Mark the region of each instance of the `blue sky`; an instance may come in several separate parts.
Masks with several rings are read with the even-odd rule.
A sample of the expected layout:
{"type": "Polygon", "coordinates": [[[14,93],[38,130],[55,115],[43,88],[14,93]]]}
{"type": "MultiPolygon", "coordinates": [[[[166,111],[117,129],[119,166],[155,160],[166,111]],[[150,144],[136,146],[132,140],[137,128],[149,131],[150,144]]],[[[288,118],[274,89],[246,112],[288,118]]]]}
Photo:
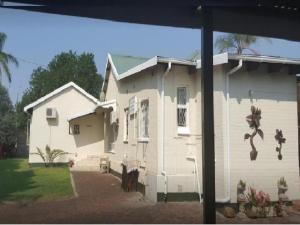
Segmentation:
{"type": "MultiPolygon", "coordinates": [[[[193,51],[200,48],[201,30],[131,24],[90,19],[30,12],[0,8],[0,32],[6,33],[8,37],[4,50],[14,55],[19,58],[20,64],[18,68],[11,66],[11,70],[13,74],[13,79],[10,85],[4,77],[3,80],[4,85],[8,87],[10,96],[14,102],[21,97],[28,84],[32,71],[39,65],[47,65],[53,57],[63,51],[67,51],[72,50],[78,53],[86,52],[90,52],[94,54],[98,70],[102,75],[105,68],[106,58],[108,52],[121,54],[150,57],[157,55],[184,58],[188,57],[193,51]]],[[[262,41],[253,47],[261,54],[300,58],[300,43],[273,39],[272,44],[262,41]]],[[[215,37],[219,35],[219,33],[215,33],[215,37]]]]}

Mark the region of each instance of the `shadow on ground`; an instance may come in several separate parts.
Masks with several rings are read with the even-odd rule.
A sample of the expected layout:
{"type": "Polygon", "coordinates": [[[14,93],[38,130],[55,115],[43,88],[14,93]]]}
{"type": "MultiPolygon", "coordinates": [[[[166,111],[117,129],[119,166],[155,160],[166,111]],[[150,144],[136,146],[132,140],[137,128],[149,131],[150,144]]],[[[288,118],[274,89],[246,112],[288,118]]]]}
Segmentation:
{"type": "Polygon", "coordinates": [[[34,183],[31,179],[35,176],[34,175],[33,171],[29,170],[21,170],[21,162],[23,161],[17,160],[3,160],[0,164],[0,179],[1,177],[0,186],[0,201],[5,201],[13,199],[15,199],[18,194],[29,189],[35,188],[34,183]]]}

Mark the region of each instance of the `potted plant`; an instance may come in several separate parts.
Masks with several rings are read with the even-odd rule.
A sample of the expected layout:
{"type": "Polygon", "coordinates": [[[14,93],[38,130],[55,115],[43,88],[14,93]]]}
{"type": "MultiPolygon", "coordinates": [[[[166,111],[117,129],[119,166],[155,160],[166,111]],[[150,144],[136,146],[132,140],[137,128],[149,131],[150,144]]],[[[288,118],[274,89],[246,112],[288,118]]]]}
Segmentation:
{"type": "Polygon", "coordinates": [[[288,196],[287,198],[286,191],[288,190],[288,186],[284,177],[281,177],[277,183],[278,191],[278,197],[280,201],[288,201],[288,196]]]}
{"type": "Polygon", "coordinates": [[[271,206],[272,205],[271,202],[270,198],[268,194],[262,191],[257,192],[255,189],[250,187],[250,190],[248,194],[247,195],[247,201],[248,201],[245,208],[246,210],[246,215],[250,218],[257,218],[257,217],[261,218],[265,218],[269,214],[271,206]]]}
{"type": "Polygon", "coordinates": [[[244,193],[246,189],[246,182],[245,182],[241,180],[240,180],[237,186],[237,201],[240,202],[244,202],[246,201],[246,197],[244,193]]]}
{"type": "Polygon", "coordinates": [[[68,163],[69,167],[72,168],[73,167],[75,163],[74,164],[74,160],[70,159],[68,163]]]}

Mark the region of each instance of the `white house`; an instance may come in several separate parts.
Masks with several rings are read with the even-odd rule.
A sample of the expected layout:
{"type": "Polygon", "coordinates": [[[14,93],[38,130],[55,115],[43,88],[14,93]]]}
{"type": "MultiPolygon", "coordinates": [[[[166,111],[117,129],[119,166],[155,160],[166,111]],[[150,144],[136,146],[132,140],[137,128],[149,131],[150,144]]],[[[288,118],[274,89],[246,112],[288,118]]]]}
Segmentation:
{"type": "MultiPolygon", "coordinates": [[[[202,193],[201,79],[201,62],[162,57],[144,58],[109,54],[99,103],[81,95],[83,104],[76,100],[76,106],[72,111],[68,103],[79,97],[69,96],[61,91],[38,101],[43,102],[26,107],[25,111],[32,110],[30,145],[31,153],[36,147],[47,144],[49,134],[54,128],[44,128],[50,126],[45,117],[46,108],[55,107],[59,116],[58,124],[63,123],[63,127],[56,126],[61,138],[51,139],[52,146],[74,153],[74,156],[67,156],[75,161],[75,167],[82,168],[91,162],[87,158],[96,158],[102,156],[109,156],[111,172],[117,175],[122,173],[121,162],[130,162],[131,166],[139,170],[139,183],[147,198],[156,201],[167,195],[168,199],[175,198],[194,199],[202,193]],[[69,133],[68,126],[72,130],[80,130],[79,134],[69,133]],[[70,140],[67,145],[62,145],[62,140],[70,140]],[[69,108],[65,111],[59,108],[69,108]]],[[[246,181],[247,185],[269,193],[273,201],[278,199],[277,181],[282,177],[286,179],[289,189],[287,193],[290,199],[300,199],[300,190],[298,156],[297,87],[295,74],[299,73],[300,60],[296,60],[277,57],[245,55],[231,55],[226,53],[214,56],[214,91],[215,137],[216,189],[217,202],[237,202],[237,185],[240,180],[246,181]],[[246,119],[251,113],[252,106],[261,110],[260,126],[250,127],[246,119]],[[275,137],[277,130],[281,130],[286,141],[280,145],[275,137]],[[255,160],[250,158],[250,151],[258,153],[255,160]],[[277,146],[281,151],[276,151],[277,146]]],[[[30,158],[31,164],[39,159],[30,158]]]]}

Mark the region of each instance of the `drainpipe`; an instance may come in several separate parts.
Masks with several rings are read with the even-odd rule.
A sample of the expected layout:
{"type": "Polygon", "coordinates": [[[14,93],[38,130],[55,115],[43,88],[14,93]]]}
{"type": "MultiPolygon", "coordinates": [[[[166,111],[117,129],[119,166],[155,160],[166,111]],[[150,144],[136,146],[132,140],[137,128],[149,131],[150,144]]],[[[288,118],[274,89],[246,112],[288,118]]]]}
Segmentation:
{"type": "Polygon", "coordinates": [[[227,158],[227,175],[228,179],[227,184],[227,192],[228,196],[223,199],[216,199],[217,202],[225,203],[230,201],[231,197],[231,186],[230,167],[230,124],[229,126],[230,118],[230,109],[229,111],[230,106],[229,101],[230,101],[229,88],[229,76],[233,74],[242,68],[243,62],[243,61],[244,60],[240,59],[238,65],[230,70],[226,75],[226,130],[227,158]]]}
{"type": "Polygon", "coordinates": [[[164,192],[165,202],[167,199],[167,184],[168,180],[167,179],[167,175],[165,169],[165,156],[164,145],[165,127],[165,111],[164,107],[165,103],[164,99],[165,95],[165,78],[168,74],[171,69],[172,65],[171,62],[168,62],[168,66],[166,70],[162,76],[162,84],[161,99],[162,97],[161,106],[161,110],[162,120],[161,124],[162,138],[161,144],[162,156],[162,169],[161,173],[164,177],[164,192]]]}
{"type": "Polygon", "coordinates": [[[200,184],[199,175],[198,164],[196,156],[188,156],[186,157],[189,161],[190,160],[194,161],[195,167],[195,173],[197,174],[195,174],[197,178],[197,182],[198,192],[200,204],[202,203],[201,197],[201,193],[200,184]]]}

